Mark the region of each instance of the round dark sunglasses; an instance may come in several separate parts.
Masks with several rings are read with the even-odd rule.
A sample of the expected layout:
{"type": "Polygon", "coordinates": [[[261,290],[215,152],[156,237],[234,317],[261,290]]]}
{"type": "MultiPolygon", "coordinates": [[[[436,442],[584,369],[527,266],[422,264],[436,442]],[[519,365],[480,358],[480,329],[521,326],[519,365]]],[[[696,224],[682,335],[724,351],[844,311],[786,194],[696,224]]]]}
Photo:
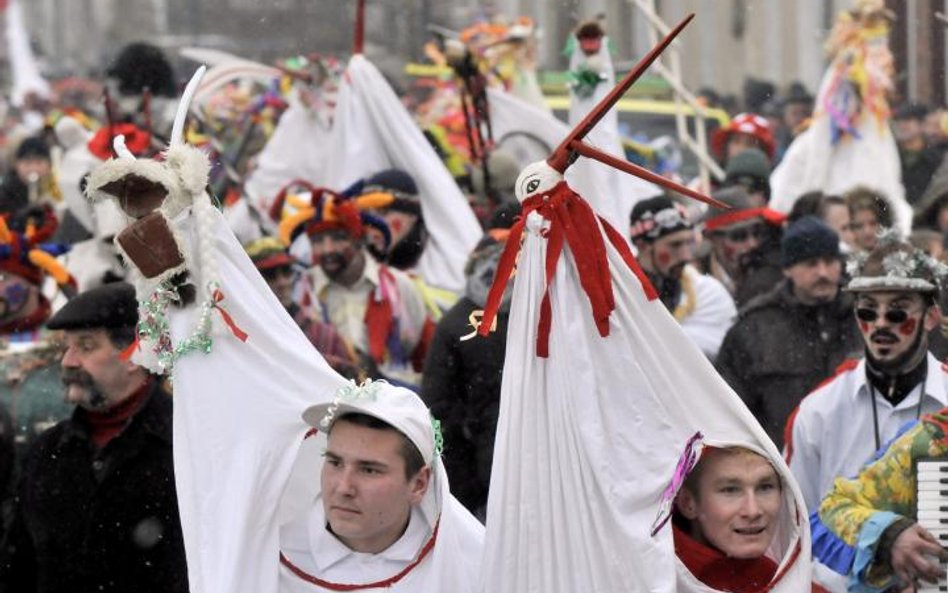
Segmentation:
{"type": "MultiPolygon", "coordinates": [[[[900,324],[908,320],[909,314],[906,310],[900,309],[886,309],[884,317],[887,322],[893,324],[900,324]]],[[[868,308],[855,308],[855,316],[860,320],[869,323],[874,322],[879,318],[879,314],[877,310],[868,308]]]]}

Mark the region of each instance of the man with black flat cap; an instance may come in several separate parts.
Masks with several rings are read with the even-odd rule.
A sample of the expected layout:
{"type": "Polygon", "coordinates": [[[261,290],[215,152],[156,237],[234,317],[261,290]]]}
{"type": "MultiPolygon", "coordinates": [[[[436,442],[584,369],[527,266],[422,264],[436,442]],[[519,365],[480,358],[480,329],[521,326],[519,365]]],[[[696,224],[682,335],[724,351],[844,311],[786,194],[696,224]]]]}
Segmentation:
{"type": "Polygon", "coordinates": [[[48,592],[73,591],[188,591],[187,574],[174,480],[172,453],[172,400],[160,383],[143,368],[128,360],[136,346],[137,302],[131,285],[118,282],[89,290],[69,301],[47,324],[50,329],[65,331],[65,352],[61,361],[66,400],[75,406],[72,416],[40,435],[24,459],[13,522],[0,555],[0,590],[48,592]]]}

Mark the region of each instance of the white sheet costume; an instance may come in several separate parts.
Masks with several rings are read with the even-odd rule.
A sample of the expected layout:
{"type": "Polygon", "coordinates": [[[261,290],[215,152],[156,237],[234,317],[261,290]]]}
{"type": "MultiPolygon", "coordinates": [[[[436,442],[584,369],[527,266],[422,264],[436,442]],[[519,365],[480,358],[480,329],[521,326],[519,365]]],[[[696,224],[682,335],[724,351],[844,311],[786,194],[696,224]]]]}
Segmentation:
{"type": "MultiPolygon", "coordinates": [[[[310,427],[300,416],[312,404],[329,402],[345,381],[328,366],[267,286],[203,190],[208,168],[206,157],[198,158],[196,149],[173,143],[164,162],[138,160],[119,149],[123,157],[106,162],[90,178],[89,195],[95,199],[107,198],[106,184],[133,173],[165,186],[169,194],[157,211],[169,222],[174,239],[197,290],[197,303],[179,308],[168,305],[167,280],[146,279],[136,270],[136,288],[143,303],[140,315],[140,345],[134,359],[152,368],[173,368],[175,472],[191,592],[264,593],[320,590],[287,574],[279,561],[281,527],[319,510],[320,438],[303,439],[310,427]]],[[[429,524],[440,516],[438,539],[412,579],[403,579],[392,591],[471,591],[478,563],[466,556],[481,535],[476,521],[450,496],[439,458],[432,459],[435,478],[420,508],[429,524]]],[[[176,124],[172,138],[180,138],[181,125],[176,124]]]]}
{"type": "MultiPolygon", "coordinates": [[[[881,193],[891,205],[896,226],[907,236],[912,224],[912,209],[905,199],[901,178],[901,167],[897,147],[888,123],[889,109],[884,95],[892,86],[892,57],[888,47],[888,27],[872,13],[855,17],[846,12],[836,23],[830,41],[835,44],[834,54],[820,85],[816,101],[816,108],[811,126],[792,142],[782,160],[771,175],[771,208],[781,212],[789,212],[796,200],[806,192],[818,190],[830,195],[841,195],[857,186],[865,186],[881,193]]],[[[874,4],[870,1],[856,4],[874,4]]]]}
{"type": "MultiPolygon", "coordinates": [[[[571,185],[581,195],[590,196],[590,204],[617,228],[626,228],[633,206],[640,200],[661,194],[662,190],[653,184],[584,158],[570,169],[568,177],[571,185]]],[[[609,49],[608,37],[603,37],[598,52],[591,56],[585,56],[578,43],[570,58],[570,70],[574,71],[584,66],[598,72],[602,81],[589,96],[583,97],[571,91],[568,119],[569,126],[576,126],[615,85],[615,74],[609,49]]],[[[619,128],[618,109],[612,108],[596,125],[585,138],[586,142],[613,156],[625,159],[619,128]]]]}
{"type": "Polygon", "coordinates": [[[464,266],[468,256],[482,235],[480,226],[467,201],[447,169],[423,135],[380,72],[360,53],[351,58],[343,78],[330,141],[332,149],[329,156],[325,186],[342,190],[355,182],[385,169],[396,168],[404,170],[413,177],[418,187],[422,212],[430,237],[415,270],[429,285],[460,293],[465,285],[464,266]]]}
{"type": "MultiPolygon", "coordinates": [[[[528,212],[510,312],[506,358],[488,509],[488,529],[481,591],[500,592],[649,591],[653,593],[707,591],[676,558],[669,525],[650,534],[670,513],[671,500],[696,455],[681,455],[691,437],[701,431],[706,445],[747,447],[771,460],[783,483],[783,506],[770,555],[780,566],[770,591],[799,593],[810,589],[810,541],[800,491],[777,450],[737,396],[718,375],[641,278],[620,234],[590,220],[581,201],[569,196],[561,177],[544,162],[529,166],[517,181],[518,195],[528,212]],[[564,209],[581,242],[562,224],[564,209]],[[604,280],[610,284],[614,307],[610,315],[604,280]],[[558,258],[548,259],[563,239],[566,243],[558,258]],[[549,307],[543,298],[548,286],[549,307]]],[[[481,328],[491,322],[486,314],[481,328]]]]}

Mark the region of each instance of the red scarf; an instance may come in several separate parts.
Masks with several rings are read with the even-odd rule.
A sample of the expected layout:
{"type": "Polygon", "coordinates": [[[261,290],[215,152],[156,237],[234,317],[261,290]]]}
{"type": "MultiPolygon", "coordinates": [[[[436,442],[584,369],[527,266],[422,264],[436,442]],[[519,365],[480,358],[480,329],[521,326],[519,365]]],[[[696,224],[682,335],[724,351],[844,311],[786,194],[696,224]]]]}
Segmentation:
{"type": "Polygon", "coordinates": [[[105,410],[93,412],[87,412],[86,416],[90,427],[90,439],[97,449],[102,449],[113,439],[120,434],[129,423],[131,419],[143,406],[147,400],[151,390],[152,380],[148,379],[127,398],[112,407],[105,410]]]}
{"type": "Polygon", "coordinates": [[[722,552],[699,543],[677,527],[673,525],[675,552],[694,577],[711,588],[732,593],[756,593],[767,590],[767,586],[775,576],[778,566],[773,560],[764,556],[752,559],[740,559],[727,557],[722,552]]]}
{"type": "Polygon", "coordinates": [[[480,335],[487,337],[498,312],[505,289],[514,269],[527,217],[534,210],[550,222],[549,226],[542,234],[547,240],[544,295],[541,302],[536,345],[537,356],[547,358],[549,354],[549,341],[552,319],[550,291],[557,262],[565,245],[570,248],[581,285],[589,301],[594,321],[601,336],[609,336],[609,318],[616,305],[614,297],[605,241],[607,239],[618,252],[625,264],[639,280],[648,299],[653,300],[659,296],[633,256],[627,241],[605,220],[598,216],[583,198],[576,193],[564,182],[560,182],[546,193],[535,195],[523,201],[521,215],[512,227],[497,268],[478,331],[480,335]],[[601,232],[597,220],[602,226],[601,232]]]}

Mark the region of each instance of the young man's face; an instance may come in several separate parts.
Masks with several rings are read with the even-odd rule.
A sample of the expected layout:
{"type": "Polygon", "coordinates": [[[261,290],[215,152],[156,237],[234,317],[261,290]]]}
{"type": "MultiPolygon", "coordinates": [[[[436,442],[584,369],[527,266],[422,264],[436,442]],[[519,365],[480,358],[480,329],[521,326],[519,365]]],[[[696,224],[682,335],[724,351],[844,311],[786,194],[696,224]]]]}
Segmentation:
{"type": "Polygon", "coordinates": [[[929,307],[921,294],[910,292],[890,292],[861,293],[856,297],[855,310],[858,325],[868,351],[874,360],[882,367],[892,367],[894,371],[906,357],[910,355],[913,348],[922,337],[919,333],[926,333],[938,325],[939,317],[937,307],[929,307]]]}
{"type": "Polygon", "coordinates": [[[334,423],[330,432],[321,479],[323,501],[326,518],[333,533],[352,550],[369,553],[381,552],[397,541],[406,528],[412,507],[420,503],[427,490],[431,469],[425,466],[412,477],[406,478],[406,463],[401,452],[403,440],[398,431],[365,427],[349,422],[342,418],[334,423]]]}
{"type": "Polygon", "coordinates": [[[792,281],[794,294],[803,305],[816,305],[833,301],[838,294],[842,265],[839,257],[813,257],[797,263],[783,270],[784,276],[792,281]]]}
{"type": "Polygon", "coordinates": [[[361,248],[359,241],[353,237],[345,229],[335,228],[316,233],[311,239],[312,247],[312,252],[314,263],[318,264],[328,278],[335,279],[342,275],[358,254],[361,248]]]}
{"type": "Polygon", "coordinates": [[[65,398],[68,403],[93,411],[106,409],[118,403],[134,390],[139,368],[133,362],[120,360],[120,352],[112,343],[107,332],[101,328],[87,330],[70,330],[65,332],[65,342],[66,350],[61,361],[62,371],[62,380],[66,388],[65,398]]]}
{"type": "Polygon", "coordinates": [[[880,224],[875,212],[869,209],[861,209],[852,214],[851,226],[854,244],[857,248],[866,251],[870,251],[875,247],[878,237],[878,233],[880,229],[880,224]]]}
{"type": "Polygon", "coordinates": [[[684,267],[694,259],[695,235],[693,230],[685,229],[661,237],[652,242],[641,244],[639,260],[643,267],[649,272],[663,277],[677,279],[681,277],[684,267]]]}
{"type": "Polygon", "coordinates": [[[760,557],[766,552],[774,536],[778,516],[781,506],[781,483],[774,468],[765,458],[750,452],[716,451],[701,460],[702,468],[697,484],[697,493],[682,488],[677,507],[694,524],[693,535],[701,542],[715,548],[731,558],[748,559],[760,557]]]}

